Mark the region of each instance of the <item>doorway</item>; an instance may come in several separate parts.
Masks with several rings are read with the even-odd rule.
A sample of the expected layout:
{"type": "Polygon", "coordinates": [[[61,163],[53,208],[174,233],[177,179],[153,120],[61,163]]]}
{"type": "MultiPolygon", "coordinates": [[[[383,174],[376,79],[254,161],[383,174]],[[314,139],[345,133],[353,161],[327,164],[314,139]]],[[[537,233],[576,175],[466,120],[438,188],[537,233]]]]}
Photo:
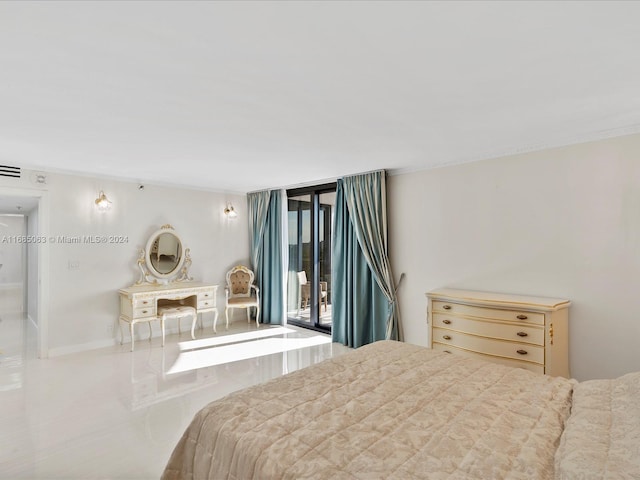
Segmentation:
{"type": "Polygon", "coordinates": [[[4,314],[21,314],[26,312],[26,295],[27,245],[26,241],[27,235],[26,217],[22,214],[6,212],[4,209],[0,209],[0,320],[4,314]]]}
{"type": "Polygon", "coordinates": [[[330,333],[332,324],[331,301],[331,263],[332,227],[336,193],[336,183],[293,189],[287,191],[288,203],[288,237],[289,259],[287,282],[287,314],[289,323],[299,326],[330,333]]]}
{"type": "MultiPolygon", "coordinates": [[[[48,238],[48,192],[36,189],[0,186],[0,213],[6,214],[2,223],[8,224],[7,218],[22,218],[23,226],[23,238],[13,238],[13,233],[9,234],[1,247],[8,247],[15,243],[19,251],[10,254],[19,256],[20,260],[11,261],[20,263],[21,279],[20,294],[16,296],[13,292],[5,298],[13,304],[12,309],[19,309],[24,319],[25,327],[31,331],[36,343],[35,347],[38,358],[48,358],[48,257],[49,253],[48,238]]],[[[20,283],[12,281],[6,276],[6,283],[10,285],[20,283]]],[[[4,233],[0,232],[0,241],[4,233]]],[[[0,274],[0,283],[3,278],[0,274]]],[[[6,267],[2,266],[0,272],[6,267]]]]}

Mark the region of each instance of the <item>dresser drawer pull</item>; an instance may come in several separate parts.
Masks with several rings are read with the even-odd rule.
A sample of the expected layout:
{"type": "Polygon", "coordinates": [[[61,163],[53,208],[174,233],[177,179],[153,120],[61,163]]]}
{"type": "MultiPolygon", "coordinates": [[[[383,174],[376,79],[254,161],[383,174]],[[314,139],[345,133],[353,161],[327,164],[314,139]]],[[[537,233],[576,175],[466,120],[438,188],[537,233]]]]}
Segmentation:
{"type": "Polygon", "coordinates": [[[528,317],[525,315],[521,314],[516,317],[516,318],[520,320],[526,320],[528,317]]]}
{"type": "Polygon", "coordinates": [[[443,305],[442,309],[443,308],[445,310],[450,310],[452,307],[449,305],[443,305]]]}
{"type": "Polygon", "coordinates": [[[451,336],[447,335],[445,335],[444,334],[443,339],[447,340],[451,340],[451,336]]]}
{"type": "Polygon", "coordinates": [[[204,297],[209,297],[209,295],[207,292],[205,295],[204,293],[204,297]]]}
{"type": "Polygon", "coordinates": [[[203,302],[204,307],[205,306],[208,306],[209,304],[209,302],[203,302]]]}
{"type": "Polygon", "coordinates": [[[524,332],[517,332],[517,335],[520,337],[527,337],[528,335],[528,333],[524,332]]]}
{"type": "Polygon", "coordinates": [[[525,355],[529,353],[525,350],[517,350],[517,353],[521,355],[525,355]]]}
{"type": "Polygon", "coordinates": [[[143,310],[142,313],[142,314],[146,314],[149,312],[147,310],[143,310]]]}
{"type": "Polygon", "coordinates": [[[446,319],[442,321],[444,322],[443,323],[448,325],[452,323],[451,320],[446,319]]]}
{"type": "Polygon", "coordinates": [[[142,304],[144,305],[146,305],[150,302],[146,301],[143,301],[142,304]]]}

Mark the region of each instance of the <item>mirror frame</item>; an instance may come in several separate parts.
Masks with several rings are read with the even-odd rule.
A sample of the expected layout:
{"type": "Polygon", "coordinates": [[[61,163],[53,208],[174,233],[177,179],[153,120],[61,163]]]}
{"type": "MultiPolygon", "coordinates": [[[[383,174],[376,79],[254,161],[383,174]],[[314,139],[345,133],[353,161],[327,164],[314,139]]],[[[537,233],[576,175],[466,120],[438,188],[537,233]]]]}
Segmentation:
{"type": "Polygon", "coordinates": [[[146,244],[146,248],[139,251],[140,255],[137,262],[139,268],[141,273],[140,279],[136,282],[136,285],[148,283],[152,284],[161,283],[167,284],[173,282],[188,281],[192,280],[188,273],[191,261],[189,248],[185,248],[184,243],[181,237],[170,224],[166,224],[151,234],[146,244]],[[168,234],[175,236],[179,243],[180,249],[180,257],[174,269],[166,273],[159,272],[154,266],[151,260],[151,255],[154,242],[163,234],[168,234]]]}

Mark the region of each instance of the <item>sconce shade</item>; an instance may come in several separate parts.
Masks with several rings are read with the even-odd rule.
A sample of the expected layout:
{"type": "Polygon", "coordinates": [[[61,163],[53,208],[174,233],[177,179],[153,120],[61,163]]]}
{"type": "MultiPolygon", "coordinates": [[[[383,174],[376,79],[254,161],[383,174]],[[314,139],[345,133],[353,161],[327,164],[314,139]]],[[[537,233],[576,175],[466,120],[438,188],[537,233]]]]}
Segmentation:
{"type": "Polygon", "coordinates": [[[110,209],[112,202],[108,199],[103,191],[100,191],[100,192],[98,196],[95,201],[96,206],[100,210],[106,210],[110,209]]]}
{"type": "Polygon", "coordinates": [[[224,210],[225,215],[230,218],[234,218],[237,217],[237,213],[234,208],[233,205],[229,204],[228,204],[226,208],[224,210]]]}

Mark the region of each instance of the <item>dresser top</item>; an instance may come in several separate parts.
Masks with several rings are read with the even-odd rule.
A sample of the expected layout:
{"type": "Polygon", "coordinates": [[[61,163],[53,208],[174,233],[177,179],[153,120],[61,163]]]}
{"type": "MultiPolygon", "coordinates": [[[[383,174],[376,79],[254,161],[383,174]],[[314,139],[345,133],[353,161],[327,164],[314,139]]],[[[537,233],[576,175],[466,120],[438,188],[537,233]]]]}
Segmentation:
{"type": "Polygon", "coordinates": [[[566,299],[500,293],[448,288],[440,288],[426,293],[427,297],[438,300],[445,300],[454,302],[473,303],[479,305],[483,305],[502,306],[508,308],[525,308],[551,310],[558,310],[566,308],[570,306],[571,302],[566,299]]]}
{"type": "Polygon", "coordinates": [[[196,288],[216,288],[218,285],[199,282],[179,282],[181,283],[158,284],[152,284],[136,285],[118,290],[120,294],[131,294],[153,292],[165,292],[174,290],[178,291],[196,288]]]}

